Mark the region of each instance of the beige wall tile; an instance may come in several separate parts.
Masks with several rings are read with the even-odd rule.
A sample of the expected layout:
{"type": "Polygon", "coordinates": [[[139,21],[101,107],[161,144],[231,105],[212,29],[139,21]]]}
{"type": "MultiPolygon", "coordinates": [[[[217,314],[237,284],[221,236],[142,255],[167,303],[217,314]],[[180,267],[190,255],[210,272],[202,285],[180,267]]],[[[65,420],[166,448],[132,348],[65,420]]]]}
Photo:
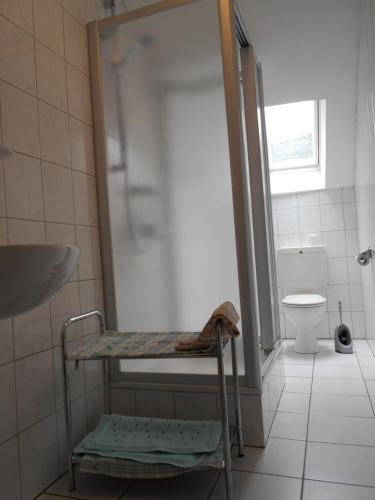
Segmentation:
{"type": "Polygon", "coordinates": [[[98,423],[104,411],[104,394],[103,387],[99,387],[87,394],[86,398],[87,416],[87,423],[88,431],[92,431],[98,423]]]}
{"type": "Polygon", "coordinates": [[[19,461],[18,442],[17,438],[13,438],[0,446],[0,485],[6,485],[7,498],[16,500],[20,500],[21,496],[20,487],[20,470],[19,461]]]}
{"type": "Polygon", "coordinates": [[[76,119],[70,116],[69,120],[70,130],[71,156],[71,164],[73,169],[94,175],[95,175],[95,161],[94,156],[93,133],[92,127],[79,120],[76,119]]]}
{"type": "Polygon", "coordinates": [[[54,0],[34,0],[34,17],[35,37],[41,42],[58,54],[64,56],[63,20],[62,7],[57,4],[54,0]]]}
{"type": "Polygon", "coordinates": [[[8,238],[9,244],[42,244],[46,242],[45,235],[45,223],[43,222],[15,219],[8,219],[8,238]]]}
{"type": "Polygon", "coordinates": [[[0,93],[1,117],[3,136],[3,145],[12,149],[35,157],[39,157],[40,153],[37,102],[35,98],[9,85],[0,82],[0,93]]]}
{"type": "MultiPolygon", "coordinates": [[[[104,315],[104,309],[103,286],[102,280],[90,280],[86,281],[80,281],[79,286],[81,309],[81,313],[85,313],[91,311],[98,310],[104,315]]],[[[99,328],[98,318],[94,317],[82,323],[82,331],[83,335],[88,335],[97,332],[99,328]]]]}
{"type": "Polygon", "coordinates": [[[37,73],[38,95],[39,98],[64,111],[67,111],[67,91],[66,84],[65,63],[63,59],[47,48],[38,42],[36,42],[36,65],[37,73]]]}
{"type": "Polygon", "coordinates": [[[41,155],[42,159],[65,166],[70,166],[70,150],[69,133],[68,116],[67,114],[48,105],[39,101],[40,143],[41,141],[41,155]]]}
{"type": "Polygon", "coordinates": [[[0,13],[9,19],[23,29],[31,34],[33,33],[33,19],[32,0],[0,0],[0,13]]]}
{"type": "Polygon", "coordinates": [[[0,409],[1,407],[0,416],[0,443],[10,438],[16,434],[17,430],[16,396],[15,386],[14,363],[11,363],[0,367],[0,409]]]}
{"type": "Polygon", "coordinates": [[[20,431],[42,419],[53,412],[55,408],[53,378],[54,377],[52,355],[52,351],[48,350],[20,360],[16,361],[16,382],[18,413],[18,425],[20,431]]]}
{"type": "Polygon", "coordinates": [[[102,19],[102,18],[106,17],[106,12],[103,6],[103,4],[101,0],[87,0],[86,5],[87,3],[87,22],[94,20],[102,19]]]}
{"type": "MultiPolygon", "coordinates": [[[[80,313],[79,286],[77,282],[72,282],[67,284],[51,298],[52,331],[53,337],[53,346],[60,345],[61,341],[61,330],[64,322],[68,319],[73,316],[79,315],[80,313]]],[[[73,339],[81,336],[81,323],[77,323],[70,326],[69,331],[68,338],[73,339]]]]}
{"type": "Polygon", "coordinates": [[[74,213],[73,196],[71,172],[69,169],[46,163],[42,163],[43,190],[46,220],[50,222],[60,222],[69,224],[74,222],[74,213]]]}
{"type": "Polygon", "coordinates": [[[86,9],[86,0],[64,0],[63,3],[63,7],[78,21],[83,25],[86,25],[87,20],[86,9]]]}
{"type": "Polygon", "coordinates": [[[0,218],[0,245],[6,245],[8,241],[7,226],[7,222],[5,218],[0,218]]]}
{"type": "Polygon", "coordinates": [[[67,63],[67,76],[68,98],[68,108],[70,114],[86,123],[91,124],[92,120],[91,111],[91,102],[90,91],[89,78],[71,65],[67,63]]]}
{"type": "MultiPolygon", "coordinates": [[[[84,362],[80,362],[76,371],[75,362],[68,362],[67,367],[70,383],[70,396],[71,400],[76,399],[84,394],[85,390],[85,383],[84,362]]],[[[62,360],[61,347],[56,347],[53,351],[54,360],[55,376],[56,409],[62,408],[64,404],[63,393],[63,383],[62,360]]],[[[67,352],[72,352],[83,346],[82,345],[82,339],[77,339],[67,344],[67,352]]]]}
{"type": "Polygon", "coordinates": [[[14,357],[13,344],[12,321],[11,319],[7,319],[3,320],[0,320],[0,365],[13,361],[14,357]]]}
{"type": "Polygon", "coordinates": [[[35,94],[36,90],[34,55],[34,41],[32,37],[0,15],[0,77],[6,81],[19,87],[27,92],[35,94]]]}
{"type": "Polygon", "coordinates": [[[19,443],[20,447],[20,456],[22,475],[22,498],[29,499],[37,497],[42,490],[49,484],[56,479],[59,473],[58,462],[58,448],[56,416],[52,415],[28,429],[20,435],[19,443]]]}
{"type": "Polygon", "coordinates": [[[49,303],[47,302],[40,306],[26,313],[13,318],[13,328],[15,355],[16,359],[34,354],[43,350],[50,348],[52,344],[50,322],[50,312],[49,303]]]}
{"type": "Polygon", "coordinates": [[[85,28],[67,12],[64,12],[64,29],[65,51],[66,60],[70,62],[71,64],[87,74],[89,73],[88,53],[87,36],[86,26],[85,28]]]}
{"type": "Polygon", "coordinates": [[[36,220],[43,220],[43,206],[42,185],[40,161],[26,156],[14,153],[4,161],[4,172],[7,216],[9,217],[36,220]]]}
{"type": "Polygon", "coordinates": [[[73,183],[74,199],[76,215],[76,223],[83,225],[97,226],[98,224],[97,208],[96,185],[95,179],[94,177],[80,172],[72,171],[73,179],[73,183]]]}
{"type": "Polygon", "coordinates": [[[99,240],[99,229],[91,227],[77,226],[77,231],[76,235],[77,239],[77,244],[80,249],[80,257],[78,269],[79,271],[79,279],[81,280],[97,278],[101,277],[100,243],[99,240]]]}

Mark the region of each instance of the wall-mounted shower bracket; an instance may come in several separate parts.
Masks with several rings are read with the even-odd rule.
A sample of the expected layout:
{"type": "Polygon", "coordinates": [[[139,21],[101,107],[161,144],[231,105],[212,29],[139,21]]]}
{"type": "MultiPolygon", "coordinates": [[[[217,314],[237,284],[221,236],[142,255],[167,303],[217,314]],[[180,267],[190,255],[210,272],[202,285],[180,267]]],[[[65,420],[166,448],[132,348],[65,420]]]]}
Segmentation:
{"type": "Polygon", "coordinates": [[[357,262],[362,266],[367,266],[370,262],[374,255],[374,250],[371,248],[367,248],[369,249],[357,255],[356,258],[357,262]]]}

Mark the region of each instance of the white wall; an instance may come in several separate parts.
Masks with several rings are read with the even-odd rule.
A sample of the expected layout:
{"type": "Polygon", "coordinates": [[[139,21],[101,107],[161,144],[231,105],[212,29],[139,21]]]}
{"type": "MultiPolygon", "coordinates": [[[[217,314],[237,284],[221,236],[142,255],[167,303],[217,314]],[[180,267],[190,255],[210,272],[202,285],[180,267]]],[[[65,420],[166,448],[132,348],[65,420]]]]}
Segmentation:
{"type": "Polygon", "coordinates": [[[358,0],[238,0],[239,5],[257,54],[262,64],[266,105],[271,105],[309,99],[327,99],[327,188],[351,186],[354,184],[356,103],[356,63],[358,32],[358,0]]]}

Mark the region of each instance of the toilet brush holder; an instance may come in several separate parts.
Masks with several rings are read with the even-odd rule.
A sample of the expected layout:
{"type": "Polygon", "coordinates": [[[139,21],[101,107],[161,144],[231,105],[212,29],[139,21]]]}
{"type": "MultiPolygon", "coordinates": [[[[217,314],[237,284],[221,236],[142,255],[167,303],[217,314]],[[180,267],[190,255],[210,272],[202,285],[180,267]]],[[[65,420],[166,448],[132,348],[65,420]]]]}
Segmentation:
{"type": "Polygon", "coordinates": [[[350,331],[347,325],[342,323],[342,305],[340,300],[339,305],[340,324],[335,328],[335,332],[334,336],[335,340],[335,351],[339,353],[348,354],[353,353],[353,345],[350,331]]]}

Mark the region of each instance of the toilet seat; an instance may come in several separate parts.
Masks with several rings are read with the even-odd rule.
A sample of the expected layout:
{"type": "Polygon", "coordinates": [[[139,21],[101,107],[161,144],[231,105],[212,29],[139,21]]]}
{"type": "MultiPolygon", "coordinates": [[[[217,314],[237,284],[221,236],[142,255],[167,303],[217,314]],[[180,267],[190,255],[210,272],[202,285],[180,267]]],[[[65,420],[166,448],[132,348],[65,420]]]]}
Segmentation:
{"type": "Polygon", "coordinates": [[[282,304],[287,307],[302,308],[306,308],[320,306],[326,304],[327,300],[320,295],[316,294],[297,294],[295,295],[291,295],[287,296],[282,300],[282,304]]]}

